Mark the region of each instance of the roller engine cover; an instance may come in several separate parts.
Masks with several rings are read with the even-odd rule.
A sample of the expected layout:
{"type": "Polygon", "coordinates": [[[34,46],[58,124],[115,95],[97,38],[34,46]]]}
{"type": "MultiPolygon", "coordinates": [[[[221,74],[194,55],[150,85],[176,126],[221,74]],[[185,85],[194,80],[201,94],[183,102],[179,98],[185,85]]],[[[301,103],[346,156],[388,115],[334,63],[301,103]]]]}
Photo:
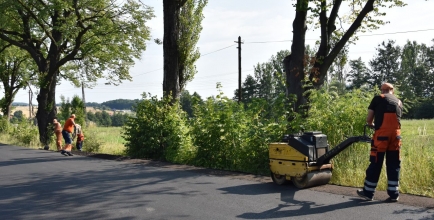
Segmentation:
{"type": "Polygon", "coordinates": [[[288,145],[299,151],[299,152],[303,154],[307,157],[309,162],[315,162],[317,158],[318,158],[325,154],[329,149],[327,142],[327,136],[318,131],[309,131],[302,134],[285,135],[281,141],[288,143],[288,145]]]}

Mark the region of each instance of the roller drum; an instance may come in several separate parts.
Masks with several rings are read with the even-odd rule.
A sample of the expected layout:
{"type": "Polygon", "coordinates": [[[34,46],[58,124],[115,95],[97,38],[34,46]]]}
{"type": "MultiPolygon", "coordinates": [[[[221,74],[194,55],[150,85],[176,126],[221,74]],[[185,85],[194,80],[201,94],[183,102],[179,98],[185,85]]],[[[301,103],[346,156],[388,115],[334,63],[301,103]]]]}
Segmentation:
{"type": "Polygon", "coordinates": [[[328,183],[331,180],[332,174],[331,170],[323,170],[319,171],[315,171],[308,173],[302,177],[293,177],[291,178],[293,182],[293,183],[296,187],[301,189],[315,186],[324,185],[328,183]]]}

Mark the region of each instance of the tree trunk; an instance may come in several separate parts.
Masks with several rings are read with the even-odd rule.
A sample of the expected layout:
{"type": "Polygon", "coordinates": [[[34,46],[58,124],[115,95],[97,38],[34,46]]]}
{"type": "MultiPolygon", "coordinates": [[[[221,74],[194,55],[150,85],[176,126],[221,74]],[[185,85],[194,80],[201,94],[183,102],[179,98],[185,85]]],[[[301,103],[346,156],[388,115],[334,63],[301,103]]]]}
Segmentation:
{"type": "Polygon", "coordinates": [[[58,70],[50,71],[55,73],[48,74],[46,78],[46,82],[47,82],[45,86],[41,86],[40,91],[37,97],[38,105],[38,110],[36,116],[38,124],[40,141],[42,144],[47,145],[50,143],[51,137],[50,139],[51,133],[49,127],[50,122],[52,122],[55,117],[57,113],[56,103],[55,98],[55,91],[57,83],[57,76],[58,70]]]}
{"type": "Polygon", "coordinates": [[[179,48],[178,41],[179,35],[178,31],[179,15],[180,10],[178,1],[170,0],[163,0],[164,20],[164,34],[163,41],[164,63],[164,73],[163,88],[164,96],[168,96],[170,93],[174,100],[179,98],[180,94],[179,75],[179,60],[178,56],[179,52],[179,48]]]}
{"type": "Polygon", "coordinates": [[[6,118],[7,116],[7,121],[10,121],[11,110],[11,106],[13,101],[12,95],[8,94],[5,94],[5,101],[4,99],[6,107],[4,114],[6,118]]]}
{"type": "Polygon", "coordinates": [[[308,0],[297,0],[297,9],[295,18],[293,24],[293,40],[291,48],[291,54],[284,59],[284,63],[286,74],[287,91],[286,93],[287,97],[294,100],[294,111],[299,112],[300,106],[306,103],[306,99],[303,96],[304,90],[303,85],[303,81],[305,77],[304,69],[305,63],[305,35],[307,27],[306,28],[307,10],[307,4],[308,0]],[[303,5],[306,4],[306,7],[303,5]]]}

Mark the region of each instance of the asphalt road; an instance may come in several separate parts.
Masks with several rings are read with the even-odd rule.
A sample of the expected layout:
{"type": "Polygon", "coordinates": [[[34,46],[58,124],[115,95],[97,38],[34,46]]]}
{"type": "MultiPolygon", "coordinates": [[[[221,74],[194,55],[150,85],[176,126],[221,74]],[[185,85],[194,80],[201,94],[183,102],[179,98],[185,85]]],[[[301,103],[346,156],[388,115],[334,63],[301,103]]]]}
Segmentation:
{"type": "Polygon", "coordinates": [[[279,186],[259,178],[251,177],[244,178],[240,175],[203,169],[189,168],[182,166],[163,166],[150,163],[139,163],[132,161],[124,161],[106,160],[82,156],[65,157],[56,152],[30,149],[0,144],[0,219],[153,219],[315,219],[394,219],[418,219],[423,220],[434,219],[434,209],[430,208],[434,200],[421,197],[421,205],[413,206],[400,203],[384,203],[378,200],[370,202],[362,200],[345,192],[347,188],[328,187],[298,190],[293,185],[279,186]]]}

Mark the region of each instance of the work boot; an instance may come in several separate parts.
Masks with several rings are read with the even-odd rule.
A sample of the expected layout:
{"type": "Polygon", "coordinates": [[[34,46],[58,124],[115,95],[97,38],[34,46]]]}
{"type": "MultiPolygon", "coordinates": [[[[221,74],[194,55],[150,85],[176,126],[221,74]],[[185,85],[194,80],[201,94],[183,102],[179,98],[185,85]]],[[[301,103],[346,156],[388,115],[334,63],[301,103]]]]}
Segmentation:
{"type": "Polygon", "coordinates": [[[67,152],[65,150],[61,150],[60,153],[65,156],[68,156],[67,152]]]}
{"type": "Polygon", "coordinates": [[[66,154],[69,156],[73,156],[73,154],[71,152],[67,151],[66,150],[66,154]]]}
{"type": "Polygon", "coordinates": [[[358,196],[365,199],[369,201],[372,201],[373,199],[373,197],[369,197],[365,195],[364,191],[359,189],[358,191],[357,189],[357,192],[358,196]]]}
{"type": "Polygon", "coordinates": [[[389,203],[393,203],[398,202],[399,198],[399,196],[396,198],[390,198],[392,197],[387,198],[384,202],[389,203]]]}

